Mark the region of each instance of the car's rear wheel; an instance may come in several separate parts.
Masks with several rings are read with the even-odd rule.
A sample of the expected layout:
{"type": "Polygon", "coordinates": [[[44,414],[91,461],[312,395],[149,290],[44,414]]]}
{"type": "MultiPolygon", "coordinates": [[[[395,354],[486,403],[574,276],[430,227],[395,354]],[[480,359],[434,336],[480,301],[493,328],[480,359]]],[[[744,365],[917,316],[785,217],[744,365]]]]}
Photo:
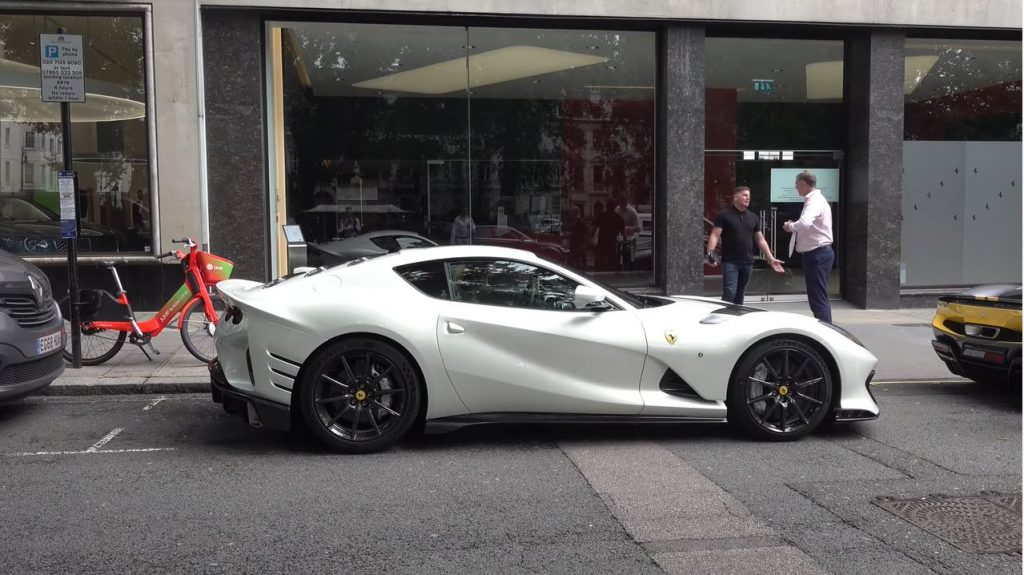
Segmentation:
{"type": "Polygon", "coordinates": [[[300,383],[299,399],[301,416],[306,426],[315,437],[333,450],[349,453],[365,453],[386,449],[406,434],[418,417],[421,382],[413,365],[400,350],[391,344],[373,338],[348,338],[334,342],[317,354],[306,367],[300,383]]]}
{"type": "Polygon", "coordinates": [[[833,394],[833,381],[827,363],[817,350],[803,342],[791,339],[777,339],[759,343],[743,356],[730,383],[728,398],[728,420],[746,433],[758,439],[783,441],[800,438],[817,428],[830,413],[833,394]]]}

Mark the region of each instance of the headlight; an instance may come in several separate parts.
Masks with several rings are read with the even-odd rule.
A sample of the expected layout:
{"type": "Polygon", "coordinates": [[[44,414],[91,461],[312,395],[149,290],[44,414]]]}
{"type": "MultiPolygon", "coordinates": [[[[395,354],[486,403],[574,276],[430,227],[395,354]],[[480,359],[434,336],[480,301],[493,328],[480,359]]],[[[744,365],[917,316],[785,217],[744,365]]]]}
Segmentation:
{"type": "Polygon", "coordinates": [[[826,322],[818,320],[820,321],[818,322],[842,335],[856,344],[861,347],[867,348],[858,338],[848,331],[836,325],[826,322]]]}

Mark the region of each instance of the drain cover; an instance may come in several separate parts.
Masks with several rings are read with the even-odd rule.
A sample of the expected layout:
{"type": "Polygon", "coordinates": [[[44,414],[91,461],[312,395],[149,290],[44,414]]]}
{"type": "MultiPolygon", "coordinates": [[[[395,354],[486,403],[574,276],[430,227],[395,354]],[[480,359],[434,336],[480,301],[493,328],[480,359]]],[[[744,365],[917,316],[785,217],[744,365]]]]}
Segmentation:
{"type": "Polygon", "coordinates": [[[874,504],[934,535],[964,551],[974,553],[1020,553],[1022,544],[1021,523],[1021,494],[1006,494],[986,492],[978,496],[957,497],[933,495],[921,498],[903,499],[880,497],[873,500],[874,504]]]}

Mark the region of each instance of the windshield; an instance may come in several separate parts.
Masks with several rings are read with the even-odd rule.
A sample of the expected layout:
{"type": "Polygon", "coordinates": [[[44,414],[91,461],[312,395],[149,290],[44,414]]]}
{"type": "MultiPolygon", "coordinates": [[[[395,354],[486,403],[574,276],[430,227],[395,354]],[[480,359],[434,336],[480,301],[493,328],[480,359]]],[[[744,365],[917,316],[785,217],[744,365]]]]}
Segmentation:
{"type": "Polygon", "coordinates": [[[0,201],[0,215],[5,219],[20,221],[51,221],[57,218],[48,214],[41,208],[19,198],[2,198],[0,201]]]}
{"type": "Polygon", "coordinates": [[[661,296],[633,294],[611,286],[597,280],[590,276],[585,276],[593,283],[606,290],[636,308],[641,309],[658,307],[672,303],[674,302],[669,298],[661,296]]]}

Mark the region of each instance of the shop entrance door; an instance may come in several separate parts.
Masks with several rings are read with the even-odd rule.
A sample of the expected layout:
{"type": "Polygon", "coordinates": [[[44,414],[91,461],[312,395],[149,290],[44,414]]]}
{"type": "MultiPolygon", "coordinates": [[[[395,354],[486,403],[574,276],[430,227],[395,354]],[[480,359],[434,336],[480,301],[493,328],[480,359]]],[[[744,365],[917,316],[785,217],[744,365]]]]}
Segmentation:
{"type": "MultiPolygon", "coordinates": [[[[836,258],[827,289],[831,297],[840,297],[839,268],[843,255],[840,248],[842,197],[840,188],[844,153],[839,150],[707,150],[705,158],[704,236],[709,236],[717,213],[730,204],[733,190],[739,185],[751,188],[750,211],[760,217],[764,236],[776,257],[784,261],[785,273],[773,272],[755,244],[754,267],[744,303],[754,305],[762,302],[807,299],[800,254],[791,248],[791,234],[783,230],[784,221],[799,219],[803,203],[794,186],[795,176],[806,169],[818,177],[818,186],[829,200],[833,217],[833,236],[836,258]]],[[[722,268],[704,265],[704,295],[719,298],[722,293],[722,268]]]]}

